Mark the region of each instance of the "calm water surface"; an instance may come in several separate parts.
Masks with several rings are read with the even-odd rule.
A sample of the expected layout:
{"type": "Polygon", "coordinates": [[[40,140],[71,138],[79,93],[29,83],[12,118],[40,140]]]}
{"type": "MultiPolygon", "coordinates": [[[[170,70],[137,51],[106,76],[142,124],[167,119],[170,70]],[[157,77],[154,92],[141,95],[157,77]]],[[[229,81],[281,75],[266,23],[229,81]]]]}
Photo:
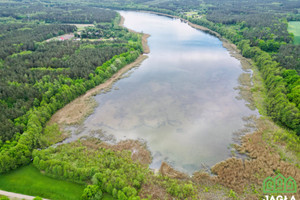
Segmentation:
{"type": "Polygon", "coordinates": [[[228,147],[233,141],[233,132],[242,128],[244,124],[242,117],[254,113],[245,106],[245,102],[236,99],[238,91],[234,90],[238,83],[238,78],[242,71],[240,61],[230,56],[229,52],[222,46],[222,42],[217,38],[197,30],[178,20],[151,14],[121,11],[121,15],[125,17],[125,26],[133,30],[150,34],[149,43],[151,51],[148,58],[139,67],[127,72],[127,77],[116,82],[110,92],[99,94],[95,98],[99,105],[93,114],[86,119],[81,128],[75,127],[71,128],[75,136],[69,139],[73,140],[84,135],[91,135],[102,137],[101,130],[105,136],[109,135],[117,141],[125,139],[141,139],[146,142],[154,158],[151,167],[158,169],[162,161],[166,161],[179,170],[191,173],[201,168],[203,164],[211,166],[229,157],[231,152],[228,147]]]}

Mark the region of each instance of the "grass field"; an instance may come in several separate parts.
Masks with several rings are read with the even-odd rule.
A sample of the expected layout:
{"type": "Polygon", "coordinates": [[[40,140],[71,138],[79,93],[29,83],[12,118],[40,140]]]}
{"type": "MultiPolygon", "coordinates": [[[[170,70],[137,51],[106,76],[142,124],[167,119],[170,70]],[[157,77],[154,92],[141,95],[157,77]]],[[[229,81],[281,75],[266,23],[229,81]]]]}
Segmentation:
{"type": "Polygon", "coordinates": [[[294,44],[300,44],[300,21],[290,21],[288,25],[288,32],[289,32],[294,34],[294,44]]]}
{"type": "MultiPolygon", "coordinates": [[[[52,200],[80,200],[83,191],[85,187],[84,185],[77,184],[65,181],[54,179],[46,176],[42,174],[31,164],[30,165],[23,167],[6,174],[0,176],[0,189],[8,191],[34,196],[38,196],[51,199],[52,200]]],[[[111,200],[108,196],[107,200],[111,200]]]]}
{"type": "Polygon", "coordinates": [[[108,194],[104,194],[102,200],[115,200],[112,196],[108,194]]]}

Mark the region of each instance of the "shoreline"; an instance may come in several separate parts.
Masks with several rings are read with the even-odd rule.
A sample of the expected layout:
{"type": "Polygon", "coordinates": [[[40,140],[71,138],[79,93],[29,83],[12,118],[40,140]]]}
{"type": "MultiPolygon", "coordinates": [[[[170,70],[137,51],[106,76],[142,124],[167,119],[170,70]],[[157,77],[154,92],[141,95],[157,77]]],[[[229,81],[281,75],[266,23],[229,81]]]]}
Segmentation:
{"type": "MultiPolygon", "coordinates": [[[[84,94],[78,97],[71,102],[66,105],[55,113],[47,123],[46,127],[55,124],[57,124],[61,133],[61,137],[55,143],[62,142],[62,141],[71,136],[63,129],[67,126],[74,125],[82,123],[84,119],[92,113],[97,105],[96,101],[92,97],[98,94],[102,91],[109,90],[115,82],[122,78],[122,75],[133,68],[138,67],[148,56],[144,54],[149,54],[150,50],[147,39],[151,35],[147,34],[143,34],[142,37],[143,53],[133,62],[123,67],[110,78],[103,83],[89,90],[84,94]]],[[[132,140],[127,140],[111,145],[102,141],[99,146],[114,150],[134,150],[132,154],[132,159],[138,162],[143,165],[149,165],[152,161],[151,152],[147,149],[146,145],[138,141],[132,140]]],[[[119,25],[123,27],[124,19],[121,15],[121,19],[119,25]]],[[[135,31],[128,29],[130,31],[136,33],[135,31]]]]}
{"type": "Polygon", "coordinates": [[[142,34],[142,39],[143,53],[145,54],[149,54],[150,52],[150,47],[149,47],[147,39],[152,35],[145,33],[140,33],[133,30],[125,27],[124,25],[125,19],[122,15],[119,23],[119,26],[123,27],[127,29],[131,32],[139,34],[142,34]]]}
{"type": "Polygon", "coordinates": [[[154,14],[167,17],[179,19],[184,22],[188,24],[190,26],[198,30],[200,30],[212,35],[220,39],[224,48],[226,48],[230,52],[232,56],[240,60],[240,59],[244,59],[247,60],[248,63],[249,61],[250,60],[244,57],[240,54],[240,51],[235,44],[232,43],[218,33],[210,29],[200,25],[195,24],[187,20],[180,17],[168,14],[161,13],[152,11],[147,11],[139,10],[136,12],[142,12],[147,13],[154,14]]]}
{"type": "MultiPolygon", "coordinates": [[[[267,119],[254,119],[257,124],[258,130],[241,137],[242,145],[236,145],[236,149],[241,153],[247,155],[249,159],[238,159],[233,156],[221,162],[214,165],[211,169],[211,171],[218,175],[214,177],[210,176],[210,179],[244,195],[244,190],[246,187],[247,191],[252,191],[251,185],[253,184],[256,190],[260,191],[263,179],[265,175],[272,176],[275,174],[274,170],[279,168],[281,173],[286,177],[291,176],[295,178],[298,182],[300,179],[300,172],[295,166],[281,159],[279,153],[269,144],[265,141],[264,136],[266,134],[272,134],[272,132],[278,130],[279,128],[273,124],[273,122],[267,119]]],[[[250,87],[258,86],[263,89],[263,83],[259,83],[259,73],[254,65],[252,65],[252,61],[242,56],[236,46],[221,36],[217,32],[218,36],[213,34],[221,40],[223,44],[223,47],[227,49],[231,55],[240,61],[243,69],[249,69],[253,70],[253,74],[252,78],[256,82],[250,87]]],[[[116,76],[109,85],[106,83],[110,81],[110,79],[104,83],[90,90],[82,96],[87,96],[86,98],[91,99],[92,95],[94,95],[98,92],[91,92],[92,90],[99,91],[107,88],[122,75],[116,76]],[[98,89],[101,85],[105,85],[98,89]]],[[[184,21],[194,28],[207,32],[212,31],[211,33],[216,33],[210,29],[191,23],[186,20],[182,19],[184,21]]],[[[150,13],[181,19],[181,18],[167,14],[152,12],[147,12],[150,13]]],[[[251,95],[256,95],[261,96],[262,90],[251,92],[251,95]]],[[[78,109],[75,102],[74,106],[68,109],[77,111],[78,109]]],[[[121,16],[120,25],[124,25],[124,20],[121,16]]],[[[257,97],[254,97],[255,104],[259,104],[257,97]]],[[[71,102],[61,109],[61,110],[73,103],[71,102]]],[[[141,57],[146,55],[141,55],[134,63],[141,57]]],[[[87,102],[82,102],[85,104],[90,104],[87,102]]],[[[87,111],[84,115],[85,117],[88,113],[87,111]]],[[[143,37],[150,37],[148,36],[143,35],[143,37]]],[[[126,66],[120,70],[120,71],[127,67],[126,66]]],[[[140,60],[139,64],[144,60],[140,60]]],[[[192,179],[197,177],[194,175],[192,179]]],[[[257,196],[256,195],[251,193],[251,195],[257,196]]],[[[128,70],[132,68],[133,67],[129,67],[128,70]]],[[[111,79],[116,75],[115,73],[111,79]]],[[[165,172],[163,173],[167,174],[169,173],[165,172]]]]}
{"type": "MultiPolygon", "coordinates": [[[[141,63],[141,62],[148,57],[142,54],[136,61],[128,65],[121,69],[108,80],[104,83],[103,83],[88,91],[83,95],[77,98],[58,111],[54,114],[49,122],[50,125],[54,123],[58,124],[61,130],[62,130],[64,126],[68,125],[72,125],[81,123],[85,118],[93,112],[94,108],[97,104],[91,97],[95,95],[103,90],[109,89],[114,82],[118,80],[121,75],[135,66],[141,63]]],[[[222,42],[224,47],[229,51],[231,55],[241,61],[242,55],[240,55],[236,46],[230,43],[220,36],[221,35],[216,36],[217,33],[212,31],[214,33],[214,36],[218,37],[222,42]]],[[[149,53],[150,51],[149,47],[147,43],[147,38],[151,36],[148,34],[143,34],[142,39],[143,48],[145,53],[149,53]]],[[[179,17],[186,23],[188,22],[188,25],[199,30],[206,31],[211,31],[211,30],[202,26],[197,25],[189,22],[179,17]]],[[[166,14],[158,13],[149,11],[148,13],[156,14],[160,15],[174,18],[178,18],[178,17],[166,14]]],[[[119,26],[125,27],[124,26],[125,19],[122,15],[120,19],[119,26]]],[[[139,32],[126,28],[131,32],[137,33],[139,32]]]]}
{"type": "Polygon", "coordinates": [[[78,97],[71,102],[66,105],[55,113],[51,118],[47,124],[47,125],[51,125],[55,123],[57,123],[59,126],[70,125],[76,124],[81,122],[85,116],[89,114],[90,109],[93,109],[94,105],[92,100],[91,99],[92,96],[94,96],[103,90],[108,89],[109,89],[114,82],[120,79],[123,74],[142,63],[144,60],[148,58],[148,56],[146,55],[140,55],[134,62],[127,65],[121,69],[110,78],[103,83],[89,90],[84,94],[78,97]],[[86,104],[84,105],[81,104],[86,104]]]}
{"type": "MultiPolygon", "coordinates": [[[[259,114],[256,119],[251,119],[255,126],[256,130],[246,134],[242,134],[240,139],[241,143],[240,145],[236,144],[234,145],[237,152],[247,156],[247,159],[238,158],[234,155],[223,161],[217,163],[209,169],[217,176],[209,176],[208,179],[215,183],[217,183],[235,191],[241,195],[256,199],[259,194],[258,192],[253,192],[253,187],[255,191],[261,191],[261,188],[264,178],[268,176],[275,176],[277,170],[286,177],[292,176],[297,182],[300,182],[300,169],[295,164],[283,159],[275,141],[272,141],[273,133],[283,131],[283,129],[279,127],[271,120],[266,116],[259,114]],[[245,190],[249,192],[247,196],[245,190]]],[[[257,68],[250,59],[243,57],[236,45],[232,43],[218,33],[207,28],[190,22],[179,17],[167,14],[150,11],[137,11],[180,19],[192,27],[203,31],[218,37],[222,42],[223,47],[229,51],[230,55],[240,61],[242,70],[246,71],[251,70],[252,71],[249,85],[239,83],[241,88],[237,88],[242,92],[247,89],[248,95],[251,95],[251,101],[247,101],[247,98],[242,98],[247,102],[252,105],[260,112],[264,109],[262,99],[264,95],[264,86],[257,68]],[[251,92],[251,88],[260,88],[257,90],[251,92]]],[[[190,179],[197,179],[197,174],[202,172],[196,171],[190,179]]],[[[300,198],[300,191],[295,194],[295,198],[300,198]]],[[[293,159],[293,154],[289,156],[293,159]]],[[[245,73],[241,73],[242,77],[245,73]]]]}
{"type": "Polygon", "coordinates": [[[164,16],[172,18],[180,19],[180,20],[185,22],[189,25],[196,29],[201,30],[217,37],[221,40],[224,39],[220,34],[214,31],[203,26],[202,26],[192,23],[189,21],[180,17],[168,14],[156,12],[154,11],[149,11],[137,10],[137,12],[142,12],[147,13],[154,14],[162,16],[164,16]]]}
{"type": "MultiPolygon", "coordinates": [[[[142,43],[144,52],[133,62],[125,66],[117,72],[109,79],[103,83],[89,90],[84,94],[78,97],[68,104],[59,110],[52,116],[47,125],[51,125],[57,123],[61,130],[66,125],[71,125],[81,123],[84,118],[92,112],[96,104],[91,97],[94,96],[103,90],[109,89],[114,82],[120,79],[122,75],[131,69],[141,64],[144,60],[148,58],[148,56],[144,54],[149,54],[150,50],[147,39],[151,35],[147,34],[143,34],[142,39],[142,43]]],[[[124,19],[122,15],[119,24],[120,26],[124,27],[124,19]]],[[[130,31],[136,33],[135,31],[128,29],[130,31]]]]}

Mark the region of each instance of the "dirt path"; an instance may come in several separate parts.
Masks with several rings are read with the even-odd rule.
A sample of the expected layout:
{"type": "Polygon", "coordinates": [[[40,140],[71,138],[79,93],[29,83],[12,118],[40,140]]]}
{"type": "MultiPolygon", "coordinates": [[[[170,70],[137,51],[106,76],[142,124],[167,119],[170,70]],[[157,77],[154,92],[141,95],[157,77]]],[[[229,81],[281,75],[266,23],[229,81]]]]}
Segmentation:
{"type": "MultiPolygon", "coordinates": [[[[21,194],[9,192],[1,190],[0,191],[0,195],[3,195],[8,197],[12,200],[22,200],[20,199],[24,200],[22,199],[27,200],[32,200],[36,197],[21,194]]],[[[43,199],[46,200],[48,199],[43,199]]]]}
{"type": "Polygon", "coordinates": [[[62,41],[69,40],[73,38],[74,38],[74,33],[69,33],[67,34],[62,35],[55,37],[51,38],[47,40],[46,41],[46,42],[55,41],[62,41]]]}

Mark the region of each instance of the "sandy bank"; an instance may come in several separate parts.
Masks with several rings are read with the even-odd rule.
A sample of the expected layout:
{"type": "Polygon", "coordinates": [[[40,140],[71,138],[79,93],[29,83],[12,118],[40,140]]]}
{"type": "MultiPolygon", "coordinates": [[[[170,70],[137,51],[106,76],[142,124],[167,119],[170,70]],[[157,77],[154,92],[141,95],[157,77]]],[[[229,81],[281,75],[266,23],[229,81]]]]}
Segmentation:
{"type": "Polygon", "coordinates": [[[74,100],[55,113],[51,118],[49,122],[49,124],[57,123],[59,126],[66,125],[70,125],[80,123],[85,117],[87,115],[90,113],[91,109],[93,109],[96,103],[90,98],[95,95],[100,92],[100,91],[110,87],[113,83],[119,79],[122,75],[123,74],[132,68],[138,66],[141,62],[147,58],[147,56],[145,55],[141,55],[132,63],[127,65],[121,69],[116,73],[109,79],[104,83],[99,85],[92,89],[88,91],[84,94],[74,100]]]}

